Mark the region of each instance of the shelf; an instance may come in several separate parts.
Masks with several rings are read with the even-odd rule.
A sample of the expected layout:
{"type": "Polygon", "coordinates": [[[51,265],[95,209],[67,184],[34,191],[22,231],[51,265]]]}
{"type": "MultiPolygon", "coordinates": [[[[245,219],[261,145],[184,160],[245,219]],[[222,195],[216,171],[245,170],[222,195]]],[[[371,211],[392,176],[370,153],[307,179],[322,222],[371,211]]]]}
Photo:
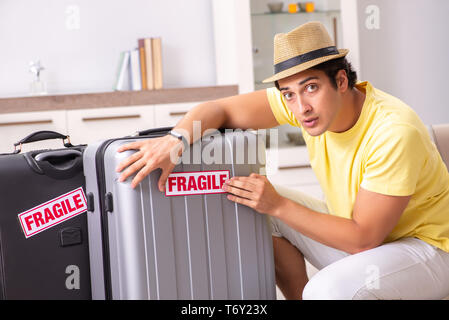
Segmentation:
{"type": "Polygon", "coordinates": [[[328,11],[323,11],[305,12],[289,13],[289,12],[269,13],[271,12],[257,13],[252,13],[251,16],[255,17],[266,16],[264,17],[271,16],[295,16],[318,15],[324,15],[337,14],[341,12],[338,10],[330,10],[328,11]]]}
{"type": "Polygon", "coordinates": [[[234,85],[228,85],[224,86],[199,87],[185,88],[166,88],[158,90],[124,91],[120,91],[93,93],[70,94],[50,95],[22,97],[0,98],[0,114],[8,113],[57,110],[80,109],[110,107],[147,105],[172,103],[191,102],[206,101],[238,94],[238,86],[234,85]]]}

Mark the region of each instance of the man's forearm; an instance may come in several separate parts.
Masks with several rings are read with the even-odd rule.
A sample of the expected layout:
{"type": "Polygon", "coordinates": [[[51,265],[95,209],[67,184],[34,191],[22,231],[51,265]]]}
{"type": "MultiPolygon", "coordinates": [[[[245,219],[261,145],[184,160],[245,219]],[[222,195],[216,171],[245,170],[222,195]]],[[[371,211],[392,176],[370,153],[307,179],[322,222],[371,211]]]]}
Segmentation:
{"type": "Polygon", "coordinates": [[[372,245],[369,240],[354,220],[314,211],[287,198],[283,198],[282,202],[279,206],[274,215],[276,217],[304,235],[326,245],[352,254],[371,248],[372,245]]]}

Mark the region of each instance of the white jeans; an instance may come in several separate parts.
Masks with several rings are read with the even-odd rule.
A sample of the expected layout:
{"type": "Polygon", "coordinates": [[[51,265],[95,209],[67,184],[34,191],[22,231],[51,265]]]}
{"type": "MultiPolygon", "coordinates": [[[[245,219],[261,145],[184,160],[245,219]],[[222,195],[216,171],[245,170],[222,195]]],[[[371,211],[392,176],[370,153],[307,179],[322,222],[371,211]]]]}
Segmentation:
{"type": "MultiPolygon", "coordinates": [[[[303,235],[276,218],[272,218],[272,236],[284,237],[298,249],[309,263],[319,270],[309,281],[303,291],[303,299],[443,299],[449,295],[449,253],[444,251],[416,238],[404,238],[355,254],[350,254],[322,244],[303,235]]],[[[319,212],[328,213],[326,203],[298,191],[275,185],[276,190],[281,195],[319,212]]]]}

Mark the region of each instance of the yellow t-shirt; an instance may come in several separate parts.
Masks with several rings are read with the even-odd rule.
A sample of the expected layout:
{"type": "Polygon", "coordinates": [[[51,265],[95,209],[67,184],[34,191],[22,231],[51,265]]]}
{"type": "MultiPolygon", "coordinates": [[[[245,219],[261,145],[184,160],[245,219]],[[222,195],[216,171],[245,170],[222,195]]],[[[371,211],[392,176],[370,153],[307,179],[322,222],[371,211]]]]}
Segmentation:
{"type": "MultiPolygon", "coordinates": [[[[359,119],[353,127],[343,133],[326,132],[319,136],[314,137],[302,130],[309,154],[311,165],[325,194],[330,214],[346,218],[352,218],[353,205],[360,187],[370,191],[388,195],[404,196],[412,195],[411,199],[397,224],[384,242],[389,242],[405,237],[417,237],[449,253],[449,173],[435,145],[432,141],[426,127],[415,112],[400,100],[375,88],[368,82],[359,82],[356,86],[367,94],[359,119]]],[[[267,95],[272,110],[279,124],[289,124],[300,128],[300,123],[288,108],[281,93],[275,87],[267,89],[267,95]]]]}

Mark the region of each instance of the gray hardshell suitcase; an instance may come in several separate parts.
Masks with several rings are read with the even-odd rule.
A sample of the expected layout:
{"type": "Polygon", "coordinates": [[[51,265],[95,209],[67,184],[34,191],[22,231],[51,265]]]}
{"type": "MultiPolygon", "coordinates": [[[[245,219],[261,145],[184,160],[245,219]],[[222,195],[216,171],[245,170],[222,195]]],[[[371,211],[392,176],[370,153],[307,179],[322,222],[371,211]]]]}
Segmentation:
{"type": "MultiPolygon", "coordinates": [[[[197,194],[186,194],[186,183],[178,189],[180,195],[170,196],[160,192],[157,186],[161,171],[157,169],[142,181],[136,189],[131,188],[131,177],[122,183],[117,181],[120,174],[115,171],[116,166],[135,151],[116,152],[119,146],[135,141],[165,135],[170,128],[146,130],[143,136],[129,137],[96,142],[88,146],[84,153],[84,166],[88,203],[88,221],[92,293],[92,299],[272,299],[276,298],[272,241],[267,216],[258,213],[250,208],[228,200],[225,193],[197,194]]],[[[169,178],[172,187],[184,178],[175,176],[198,175],[198,188],[201,174],[213,176],[202,181],[204,188],[218,186],[217,173],[225,172],[230,176],[247,176],[253,172],[259,173],[262,166],[254,158],[254,148],[264,156],[264,145],[261,139],[255,139],[256,135],[248,132],[228,132],[210,136],[192,146],[189,151],[198,148],[219,160],[212,164],[194,163],[195,152],[189,152],[189,159],[184,155],[182,161],[174,169],[169,178]]]]}

